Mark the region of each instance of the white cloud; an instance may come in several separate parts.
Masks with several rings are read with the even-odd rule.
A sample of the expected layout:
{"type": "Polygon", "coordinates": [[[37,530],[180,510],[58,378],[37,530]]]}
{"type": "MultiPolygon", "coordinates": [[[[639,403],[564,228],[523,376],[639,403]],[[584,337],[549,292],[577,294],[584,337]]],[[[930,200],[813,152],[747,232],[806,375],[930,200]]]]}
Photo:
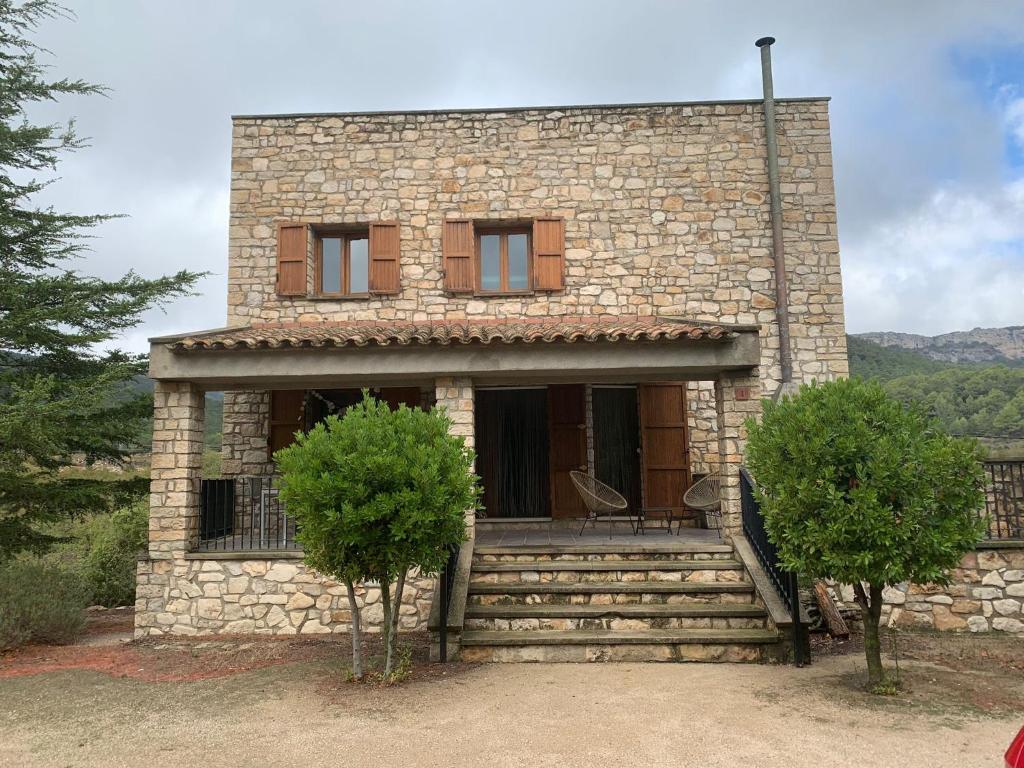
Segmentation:
{"type": "Polygon", "coordinates": [[[958,76],[952,50],[1019,49],[1024,40],[1024,5],[1017,0],[978,3],[932,0],[923,11],[920,3],[823,3],[810,0],[754,4],[723,3],[718,0],[540,0],[415,3],[383,1],[342,6],[334,0],[309,0],[284,22],[273,0],[184,1],[117,5],[71,0],[78,22],[54,21],[41,29],[38,42],[55,53],[53,75],[79,77],[111,86],[110,98],[77,98],[39,107],[42,120],[77,116],[81,134],[94,137],[93,145],[59,168],[63,179],[48,191],[58,210],[127,212],[132,218],[103,224],[81,270],[110,277],[133,268],[149,276],[186,268],[218,272],[200,287],[204,294],[146,316],[144,326],[125,337],[125,346],[141,352],[149,335],[220,325],[224,317],[230,113],[748,98],[761,95],[755,38],[772,33],[777,95],[830,95],[839,219],[851,328],[917,331],[1021,321],[1016,283],[1024,247],[1005,232],[1014,228],[1004,157],[1006,135],[1024,132],[1020,90],[1006,93],[1001,113],[958,76]],[[952,295],[956,304],[942,310],[935,302],[952,295]],[[941,240],[927,241],[936,227],[945,232],[941,240]]]}
{"type": "Polygon", "coordinates": [[[939,190],[919,208],[902,217],[877,226],[848,244],[843,251],[846,309],[850,332],[897,329],[932,334],[980,326],[985,327],[1020,324],[1024,319],[1024,179],[1019,179],[984,195],[952,186],[939,190]]]}
{"type": "Polygon", "coordinates": [[[1018,145],[1024,150],[1024,98],[1017,98],[1010,101],[1007,105],[1005,112],[1007,129],[1018,145]]]}

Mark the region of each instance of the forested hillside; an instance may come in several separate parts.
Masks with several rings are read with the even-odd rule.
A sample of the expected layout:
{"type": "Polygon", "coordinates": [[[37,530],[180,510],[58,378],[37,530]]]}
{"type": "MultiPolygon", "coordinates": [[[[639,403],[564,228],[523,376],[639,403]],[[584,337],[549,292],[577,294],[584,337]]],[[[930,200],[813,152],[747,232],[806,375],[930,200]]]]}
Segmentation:
{"type": "Polygon", "coordinates": [[[851,375],[881,381],[889,393],[902,401],[923,403],[948,431],[954,434],[994,438],[1024,438],[1024,368],[980,363],[953,363],[930,359],[919,352],[897,347],[883,347],[867,339],[850,336],[848,340],[851,375]]]}

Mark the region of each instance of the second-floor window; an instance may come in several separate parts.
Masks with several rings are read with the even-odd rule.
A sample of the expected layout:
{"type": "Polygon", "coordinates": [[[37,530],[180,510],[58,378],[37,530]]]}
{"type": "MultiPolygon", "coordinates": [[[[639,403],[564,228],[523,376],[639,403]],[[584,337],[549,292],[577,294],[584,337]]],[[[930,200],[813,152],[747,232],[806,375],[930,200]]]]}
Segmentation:
{"type": "Polygon", "coordinates": [[[317,293],[326,296],[366,296],[369,291],[369,238],[367,230],[357,232],[322,232],[317,234],[316,245],[317,279],[317,293]]]}
{"type": "Polygon", "coordinates": [[[478,290],[483,293],[510,293],[530,290],[530,271],[531,237],[530,228],[514,228],[486,229],[482,228],[476,231],[476,254],[478,261],[477,273],[479,282],[478,290]]]}

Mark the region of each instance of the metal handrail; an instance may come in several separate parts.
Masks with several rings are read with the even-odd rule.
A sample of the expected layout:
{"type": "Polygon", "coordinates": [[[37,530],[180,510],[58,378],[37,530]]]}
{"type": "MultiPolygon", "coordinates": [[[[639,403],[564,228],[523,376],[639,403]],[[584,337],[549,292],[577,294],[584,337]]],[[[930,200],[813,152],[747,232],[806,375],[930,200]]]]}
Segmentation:
{"type": "Polygon", "coordinates": [[[743,531],[754,552],[779,596],[789,610],[793,629],[794,663],[800,667],[810,663],[809,637],[806,624],[802,621],[798,574],[780,567],[777,546],[768,537],[760,507],[754,492],[755,482],[746,469],[740,467],[741,515],[743,531]]]}

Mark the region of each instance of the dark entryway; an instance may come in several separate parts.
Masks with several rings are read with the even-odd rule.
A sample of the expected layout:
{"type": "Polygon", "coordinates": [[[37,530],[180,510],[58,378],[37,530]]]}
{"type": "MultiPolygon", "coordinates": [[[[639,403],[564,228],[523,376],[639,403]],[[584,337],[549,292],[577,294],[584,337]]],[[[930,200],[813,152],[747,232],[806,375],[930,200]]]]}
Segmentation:
{"type": "Polygon", "coordinates": [[[525,389],[477,389],[475,393],[475,426],[477,459],[477,472],[482,477],[483,501],[488,518],[532,517],[546,517],[550,515],[548,474],[549,462],[547,391],[544,387],[525,389]]]}
{"type": "Polygon", "coordinates": [[[597,479],[618,491],[629,503],[632,510],[639,510],[641,503],[640,448],[640,427],[637,391],[636,387],[612,387],[594,386],[592,393],[595,475],[597,479]]]}

